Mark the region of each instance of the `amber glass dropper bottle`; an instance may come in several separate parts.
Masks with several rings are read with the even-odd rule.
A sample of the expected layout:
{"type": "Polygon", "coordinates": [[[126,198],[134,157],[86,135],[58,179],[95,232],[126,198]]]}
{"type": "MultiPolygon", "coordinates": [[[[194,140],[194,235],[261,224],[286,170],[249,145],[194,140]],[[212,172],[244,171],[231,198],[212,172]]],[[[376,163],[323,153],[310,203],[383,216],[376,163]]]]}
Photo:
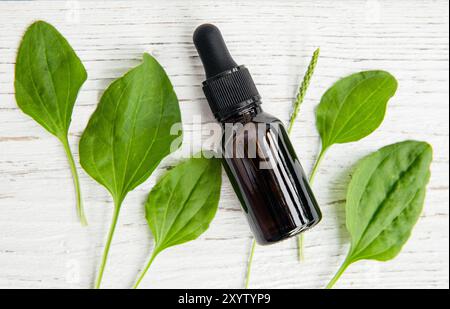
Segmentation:
{"type": "Polygon", "coordinates": [[[321,213],[305,174],[290,141],[285,128],[279,119],[261,110],[261,98],[247,68],[236,64],[229,52],[218,28],[210,24],[204,24],[197,28],[192,38],[204,67],[207,79],[203,83],[203,90],[214,116],[221,123],[224,130],[221,153],[224,167],[246,214],[253,233],[259,244],[271,244],[293,236],[311,228],[321,220],[321,213]]]}

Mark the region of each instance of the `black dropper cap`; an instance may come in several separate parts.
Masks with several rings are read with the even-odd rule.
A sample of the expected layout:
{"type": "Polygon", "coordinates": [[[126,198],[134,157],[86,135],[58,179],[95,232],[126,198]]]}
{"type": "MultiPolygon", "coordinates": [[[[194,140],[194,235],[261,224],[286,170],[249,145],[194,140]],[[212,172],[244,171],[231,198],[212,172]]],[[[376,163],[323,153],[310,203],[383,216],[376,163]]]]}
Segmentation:
{"type": "Polygon", "coordinates": [[[193,40],[205,70],[206,79],[203,83],[203,90],[213,113],[217,119],[221,120],[251,105],[260,104],[260,97],[248,69],[243,66],[238,66],[231,56],[220,32],[216,26],[209,24],[203,24],[196,29],[193,36],[193,40]]]}

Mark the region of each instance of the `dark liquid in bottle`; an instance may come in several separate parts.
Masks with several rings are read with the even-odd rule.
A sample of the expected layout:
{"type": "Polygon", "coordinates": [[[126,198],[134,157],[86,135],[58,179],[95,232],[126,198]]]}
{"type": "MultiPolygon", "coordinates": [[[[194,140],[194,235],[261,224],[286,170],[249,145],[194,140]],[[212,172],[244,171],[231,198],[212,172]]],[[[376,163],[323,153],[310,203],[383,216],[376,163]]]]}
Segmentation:
{"type": "Polygon", "coordinates": [[[229,135],[225,127],[225,136],[223,144],[224,167],[240,200],[258,244],[270,244],[284,239],[306,230],[317,224],[321,219],[321,214],[308,182],[307,178],[291,144],[284,126],[278,119],[264,112],[258,107],[253,107],[223,122],[238,124],[242,124],[229,135]]]}

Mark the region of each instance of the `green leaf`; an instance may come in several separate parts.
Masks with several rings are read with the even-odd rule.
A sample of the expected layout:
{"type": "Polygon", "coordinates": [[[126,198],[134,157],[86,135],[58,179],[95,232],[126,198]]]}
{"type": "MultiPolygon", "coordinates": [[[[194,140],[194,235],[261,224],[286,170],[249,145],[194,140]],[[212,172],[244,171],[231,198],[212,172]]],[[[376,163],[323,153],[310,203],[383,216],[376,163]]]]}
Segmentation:
{"type": "Polygon", "coordinates": [[[181,244],[195,239],[206,231],[216,212],[220,195],[221,181],[221,162],[217,159],[195,158],[191,158],[172,169],[160,180],[150,192],[146,206],[146,218],[156,242],[155,251],[161,251],[169,247],[181,244]]]}
{"type": "Polygon", "coordinates": [[[323,152],[335,143],[347,143],[357,141],[367,136],[377,129],[384,119],[387,104],[390,98],[395,94],[397,87],[397,82],[395,78],[387,72],[381,71],[366,71],[353,74],[338,81],[324,94],[316,111],[316,115],[317,127],[322,140],[322,148],[323,152]]]}
{"type": "Polygon", "coordinates": [[[171,135],[171,126],[182,122],[177,98],[172,85],[164,70],[156,60],[148,54],[144,54],[142,63],[111,84],[104,93],[96,110],[90,119],[80,141],[80,163],[89,175],[110,191],[115,203],[115,210],[95,287],[100,287],[102,277],[112,239],[122,203],[128,193],[148,178],[159,164],[162,159],[178,148],[179,144],[173,142],[180,139],[182,133],[171,135]]]}
{"type": "Polygon", "coordinates": [[[410,236],[413,228],[418,220],[423,208],[426,189],[430,176],[430,165],[432,161],[432,149],[430,145],[424,142],[412,141],[406,141],[385,147],[363,159],[358,164],[348,189],[346,208],[346,224],[351,237],[351,249],[341,270],[328,286],[331,287],[350,264],[363,259],[370,260],[387,261],[396,257],[410,236]]]}
{"type": "Polygon", "coordinates": [[[164,70],[154,58],[148,54],[144,54],[143,63],[130,71],[110,85],[103,95],[80,140],[80,158],[81,164],[88,174],[110,191],[115,200],[120,204],[129,192],[142,183],[150,176],[162,159],[176,149],[171,149],[171,143],[182,135],[171,135],[170,131],[173,124],[182,122],[177,98],[172,85],[164,70]]]}
{"type": "Polygon", "coordinates": [[[216,213],[220,196],[221,182],[221,164],[218,159],[192,158],[176,166],[165,174],[150,192],[146,206],[146,217],[155,240],[155,247],[149,263],[134,287],[138,286],[156,256],[162,251],[170,247],[188,242],[197,238],[207,230],[216,213]]]}
{"type": "Polygon", "coordinates": [[[81,87],[87,78],[86,70],[80,60],[64,37],[51,25],[42,21],[37,21],[28,28],[20,44],[15,65],[15,96],[19,108],[61,141],[67,154],[73,176],[77,195],[77,204],[78,214],[82,223],[86,223],[82,206],[77,172],[67,137],[76,98],[81,87]]]}

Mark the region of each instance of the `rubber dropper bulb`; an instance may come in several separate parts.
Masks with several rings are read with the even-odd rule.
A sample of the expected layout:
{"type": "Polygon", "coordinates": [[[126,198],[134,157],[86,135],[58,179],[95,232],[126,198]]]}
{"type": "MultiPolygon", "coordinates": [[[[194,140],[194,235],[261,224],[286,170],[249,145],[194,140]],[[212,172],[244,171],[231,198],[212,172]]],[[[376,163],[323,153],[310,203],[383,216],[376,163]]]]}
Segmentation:
{"type": "Polygon", "coordinates": [[[236,63],[231,56],[220,31],[217,27],[211,24],[201,24],[195,31],[193,35],[193,40],[205,70],[206,77],[209,78],[213,77],[219,74],[237,67],[236,63]]]}

